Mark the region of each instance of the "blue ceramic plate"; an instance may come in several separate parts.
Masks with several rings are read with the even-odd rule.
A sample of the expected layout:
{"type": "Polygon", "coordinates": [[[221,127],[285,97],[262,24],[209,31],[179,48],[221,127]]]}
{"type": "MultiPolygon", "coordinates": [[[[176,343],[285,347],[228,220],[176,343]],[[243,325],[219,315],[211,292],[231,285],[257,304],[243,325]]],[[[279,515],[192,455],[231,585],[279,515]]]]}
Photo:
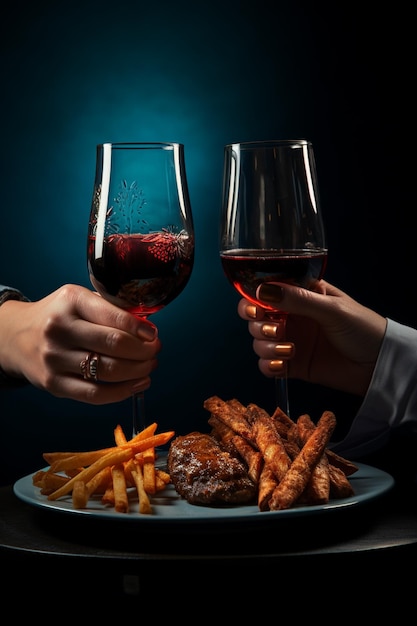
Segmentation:
{"type": "Polygon", "coordinates": [[[394,478],[382,470],[363,464],[357,463],[358,471],[349,478],[354,490],[354,496],[348,498],[332,500],[323,505],[299,506],[285,510],[260,512],[256,505],[236,505],[221,507],[198,506],[190,504],[179,496],[171,484],[164,491],[151,499],[153,514],[139,514],[138,509],[138,501],[132,489],[131,508],[130,512],[125,514],[116,512],[111,508],[102,504],[99,497],[90,499],[88,508],[79,510],[72,507],[71,496],[67,496],[55,501],[49,501],[32,482],[32,473],[20,479],[14,484],[14,493],[19,499],[34,506],[78,516],[87,516],[99,519],[111,519],[142,524],[182,524],[225,524],[236,521],[245,522],[275,521],[304,516],[321,515],[334,511],[341,511],[354,508],[366,504],[388,492],[394,485],[394,478]]]}

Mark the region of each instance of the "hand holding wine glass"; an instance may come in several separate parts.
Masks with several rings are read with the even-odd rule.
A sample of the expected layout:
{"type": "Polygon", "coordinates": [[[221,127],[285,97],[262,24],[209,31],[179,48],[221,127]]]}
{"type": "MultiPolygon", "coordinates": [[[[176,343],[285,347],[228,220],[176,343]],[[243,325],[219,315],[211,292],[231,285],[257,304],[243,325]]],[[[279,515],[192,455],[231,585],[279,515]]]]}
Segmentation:
{"type": "MultiPolygon", "coordinates": [[[[269,318],[281,326],[281,342],[285,341],[286,311],[274,309],[258,299],[258,289],[261,284],[271,282],[289,283],[312,289],[323,276],[327,260],[327,249],[320,205],[314,156],[312,144],[305,140],[272,140],[230,144],[225,147],[222,207],[220,225],[220,256],[225,275],[241,296],[266,310],[269,318]]],[[[289,409],[286,364],[284,360],[276,380],[276,404],[289,415],[289,409]]]]}
{"type": "MultiPolygon", "coordinates": [[[[175,143],[105,143],[97,146],[95,182],[88,231],[87,260],[91,283],[102,297],[147,321],[148,316],[157,312],[174,300],[183,290],[191,275],[194,259],[194,229],[185,168],[183,144],[175,143]]],[[[135,394],[133,398],[133,434],[146,427],[143,394],[135,394]]]]}

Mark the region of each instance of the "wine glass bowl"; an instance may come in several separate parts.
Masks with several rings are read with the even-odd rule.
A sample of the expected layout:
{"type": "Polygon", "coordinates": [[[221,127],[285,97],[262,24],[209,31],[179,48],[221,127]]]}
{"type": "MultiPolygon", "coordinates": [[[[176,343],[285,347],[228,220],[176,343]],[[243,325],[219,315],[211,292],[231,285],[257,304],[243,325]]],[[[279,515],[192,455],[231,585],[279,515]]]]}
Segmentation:
{"type": "MultiPolygon", "coordinates": [[[[327,262],[326,238],[321,212],[314,155],[311,142],[304,140],[271,140],[255,142],[236,143],[225,146],[222,203],[220,226],[220,258],[225,275],[240,295],[266,310],[269,318],[279,322],[285,330],[286,312],[272,307],[258,298],[258,289],[261,284],[269,282],[289,283],[313,290],[324,274],[327,262]]],[[[278,386],[277,402],[281,409],[289,413],[286,372],[277,382],[278,386]]]]}
{"type": "MultiPolygon", "coordinates": [[[[194,229],[185,168],[183,144],[161,143],[106,143],[97,145],[95,182],[89,220],[87,248],[87,262],[90,281],[100,295],[114,304],[143,319],[165,307],[180,294],[188,282],[192,272],[194,260],[194,229]]],[[[135,396],[134,407],[134,433],[145,426],[144,407],[137,408],[140,397],[135,396]]]]}

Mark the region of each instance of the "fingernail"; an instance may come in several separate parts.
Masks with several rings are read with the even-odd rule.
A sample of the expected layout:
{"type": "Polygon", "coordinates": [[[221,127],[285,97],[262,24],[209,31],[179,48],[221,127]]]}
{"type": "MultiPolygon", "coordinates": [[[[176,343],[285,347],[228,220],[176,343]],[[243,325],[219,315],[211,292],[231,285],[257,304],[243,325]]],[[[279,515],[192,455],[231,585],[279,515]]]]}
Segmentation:
{"type": "Polygon", "coordinates": [[[267,337],[272,338],[276,338],[278,334],[279,329],[279,325],[275,324],[263,324],[261,330],[262,334],[267,337]]]}
{"type": "Polygon", "coordinates": [[[245,311],[247,316],[253,319],[256,319],[257,317],[257,307],[251,304],[249,305],[247,305],[245,311]]]}
{"type": "Polygon", "coordinates": [[[139,327],[137,331],[137,336],[146,341],[152,341],[156,338],[157,334],[157,329],[154,324],[144,321],[139,327]]]}
{"type": "Polygon", "coordinates": [[[293,356],[295,352],[295,348],[294,344],[288,343],[284,343],[280,344],[276,344],[274,347],[274,351],[277,353],[276,354],[284,358],[289,358],[293,356]]]}
{"type": "Polygon", "coordinates": [[[269,369],[274,372],[284,372],[285,370],[285,361],[281,360],[273,360],[269,362],[269,369]]]}
{"type": "Polygon", "coordinates": [[[280,303],[284,295],[284,291],[281,286],[269,283],[264,283],[259,286],[257,292],[257,297],[261,300],[267,302],[271,304],[275,304],[280,303]]]}

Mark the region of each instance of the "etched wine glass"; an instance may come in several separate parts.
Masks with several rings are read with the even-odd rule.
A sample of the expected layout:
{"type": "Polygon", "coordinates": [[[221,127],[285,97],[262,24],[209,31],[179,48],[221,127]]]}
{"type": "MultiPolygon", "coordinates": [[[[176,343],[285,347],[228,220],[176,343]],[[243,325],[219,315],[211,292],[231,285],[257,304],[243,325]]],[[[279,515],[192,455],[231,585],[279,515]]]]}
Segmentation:
{"type": "MultiPolygon", "coordinates": [[[[156,143],[105,143],[97,145],[95,181],[88,229],[87,262],[90,279],[93,286],[102,297],[135,315],[144,319],[165,307],[183,291],[191,276],[194,259],[194,228],[186,174],[183,144],[160,142],[156,143]]],[[[133,395],[133,435],[147,426],[143,392],[133,395]]]]}
{"type": "MultiPolygon", "coordinates": [[[[313,147],[308,140],[269,140],[254,142],[235,143],[225,146],[222,203],[220,223],[220,258],[225,275],[240,295],[267,310],[267,316],[280,324],[282,335],[279,342],[285,342],[285,329],[287,314],[284,310],[277,310],[259,301],[257,295],[259,284],[269,282],[289,283],[311,289],[324,276],[327,260],[327,247],[320,203],[313,147]]],[[[287,366],[285,360],[282,364],[282,374],[276,376],[276,404],[289,415],[287,366]]]]}

